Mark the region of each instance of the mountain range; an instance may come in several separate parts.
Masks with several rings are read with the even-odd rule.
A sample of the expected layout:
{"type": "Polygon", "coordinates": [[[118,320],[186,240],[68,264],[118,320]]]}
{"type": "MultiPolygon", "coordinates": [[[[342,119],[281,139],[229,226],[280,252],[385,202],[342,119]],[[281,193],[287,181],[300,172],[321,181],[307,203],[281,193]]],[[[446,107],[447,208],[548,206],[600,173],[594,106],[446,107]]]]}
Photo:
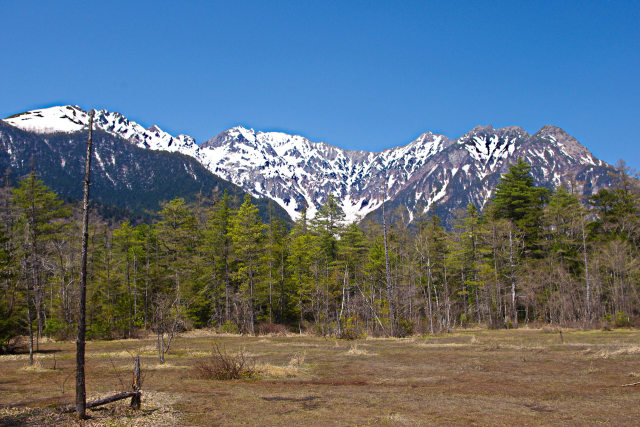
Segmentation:
{"type": "MultiPolygon", "coordinates": [[[[340,203],[348,221],[379,216],[382,202],[386,201],[388,211],[409,221],[425,212],[435,212],[448,222],[456,209],[473,203],[481,209],[487,202],[497,181],[519,157],[532,165],[532,174],[537,184],[552,187],[570,182],[577,193],[588,194],[611,185],[611,166],[596,158],[574,138],[558,127],[547,125],[531,136],[520,127],[495,128],[478,126],[455,140],[428,131],[406,145],[377,152],[345,150],[322,142],[312,142],[301,136],[275,132],[262,132],[238,126],[224,131],[198,145],[194,139],[186,135],[173,136],[154,126],[146,128],[118,113],[94,109],[94,122],[105,147],[96,149],[96,167],[93,172],[104,185],[103,201],[122,205],[121,197],[109,198],[109,191],[143,191],[147,206],[155,199],[166,200],[175,195],[193,194],[195,190],[226,186],[238,193],[238,187],[257,198],[270,198],[294,220],[305,206],[311,217],[332,193],[340,203]],[[139,180],[158,175],[172,189],[158,188],[149,193],[139,180]],[[158,160],[166,157],[176,164],[170,171],[158,160]],[[132,177],[141,168],[144,176],[132,177]]],[[[50,160],[60,164],[56,175],[63,175],[68,164],[82,164],[80,146],[85,143],[89,114],[76,106],[60,106],[26,112],[0,121],[0,165],[14,169],[28,161],[28,144],[57,155],[50,160]]]]}

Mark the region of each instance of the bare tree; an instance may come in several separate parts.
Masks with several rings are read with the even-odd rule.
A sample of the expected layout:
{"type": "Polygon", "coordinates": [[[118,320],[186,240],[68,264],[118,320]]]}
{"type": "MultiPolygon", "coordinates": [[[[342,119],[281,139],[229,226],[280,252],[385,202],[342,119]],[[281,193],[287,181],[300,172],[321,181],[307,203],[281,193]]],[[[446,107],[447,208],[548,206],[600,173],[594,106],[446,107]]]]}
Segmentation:
{"type": "Polygon", "coordinates": [[[153,322],[153,327],[156,333],[157,339],[157,347],[159,360],[160,364],[165,362],[165,355],[169,350],[173,340],[183,324],[180,308],[177,297],[173,298],[166,294],[158,294],[155,299],[154,303],[153,322]]]}
{"type": "Polygon", "coordinates": [[[88,227],[89,217],[88,219],[90,184],[90,171],[92,148],[92,139],[93,113],[91,111],[89,121],[89,134],[87,145],[84,186],[83,211],[82,245],[81,248],[81,275],[78,326],[77,348],[76,355],[76,410],[78,418],[82,419],[86,418],[86,399],[85,376],[85,344],[86,322],[86,297],[87,263],[88,227]]]}

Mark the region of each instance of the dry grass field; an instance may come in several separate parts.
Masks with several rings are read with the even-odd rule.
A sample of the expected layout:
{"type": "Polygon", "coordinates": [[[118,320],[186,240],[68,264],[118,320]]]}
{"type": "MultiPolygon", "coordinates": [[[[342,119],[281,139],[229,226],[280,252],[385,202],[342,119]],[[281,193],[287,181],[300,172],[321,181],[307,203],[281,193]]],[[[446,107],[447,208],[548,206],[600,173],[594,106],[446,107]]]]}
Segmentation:
{"type": "MultiPolygon", "coordinates": [[[[164,365],[158,365],[153,339],[88,342],[87,390],[90,399],[129,389],[134,355],[141,354],[144,379],[142,410],[135,412],[128,408],[128,400],[87,411],[91,417],[85,425],[413,425],[638,425],[640,421],[640,387],[621,385],[640,381],[640,332],[635,330],[585,331],[522,329],[498,331],[469,330],[441,336],[345,341],[304,336],[233,336],[197,331],[178,337],[164,365]],[[256,372],[249,378],[223,381],[203,378],[196,366],[210,355],[215,343],[229,355],[243,353],[256,372]]],[[[0,425],[69,425],[78,423],[71,415],[59,414],[54,407],[74,401],[74,342],[50,342],[42,345],[35,368],[27,368],[28,354],[0,355],[0,425]]]]}

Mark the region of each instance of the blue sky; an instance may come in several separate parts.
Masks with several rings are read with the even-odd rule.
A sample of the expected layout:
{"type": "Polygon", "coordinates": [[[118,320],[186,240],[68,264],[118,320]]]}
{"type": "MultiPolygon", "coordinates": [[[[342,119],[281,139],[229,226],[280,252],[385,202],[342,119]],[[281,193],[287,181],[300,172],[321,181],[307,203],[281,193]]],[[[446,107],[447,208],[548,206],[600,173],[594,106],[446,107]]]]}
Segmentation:
{"type": "Polygon", "coordinates": [[[475,126],[491,124],[495,127],[519,125],[532,134],[545,124],[559,125],[588,147],[597,157],[613,163],[621,158],[638,170],[640,165],[640,2],[570,1],[439,1],[370,1],[96,2],[44,2],[0,0],[2,54],[0,58],[0,117],[31,109],[62,104],[76,104],[85,109],[104,108],[122,113],[145,126],[155,124],[172,133],[187,133],[201,142],[223,130],[239,124],[261,130],[282,130],[349,149],[379,150],[407,143],[426,130],[456,138],[475,126]]]}

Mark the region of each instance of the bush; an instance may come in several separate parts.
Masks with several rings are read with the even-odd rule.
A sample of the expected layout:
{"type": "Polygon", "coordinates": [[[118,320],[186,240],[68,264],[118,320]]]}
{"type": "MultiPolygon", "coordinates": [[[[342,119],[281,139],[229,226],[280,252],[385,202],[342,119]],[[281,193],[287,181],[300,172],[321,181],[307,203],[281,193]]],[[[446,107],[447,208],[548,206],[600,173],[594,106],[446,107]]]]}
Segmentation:
{"type": "Polygon", "coordinates": [[[217,332],[220,333],[239,334],[240,332],[239,327],[234,323],[230,321],[226,321],[225,323],[221,325],[217,328],[217,332]]]}
{"type": "Polygon", "coordinates": [[[4,311],[2,306],[0,306],[0,353],[7,352],[14,350],[14,342],[16,337],[25,331],[16,315],[10,316],[4,311]]]}
{"type": "Polygon", "coordinates": [[[467,314],[463,314],[465,313],[461,314],[459,320],[461,328],[462,327],[466,327],[468,324],[468,319],[466,315],[467,314]]]}
{"type": "Polygon", "coordinates": [[[46,326],[43,331],[43,335],[54,338],[58,340],[66,340],[72,338],[76,332],[75,325],[64,322],[59,319],[55,317],[51,317],[47,319],[46,326]]]}
{"type": "Polygon", "coordinates": [[[89,324],[86,331],[86,338],[90,340],[95,339],[110,339],[112,334],[111,328],[109,326],[107,322],[94,321],[89,324]]]}
{"type": "Polygon", "coordinates": [[[414,332],[414,324],[412,321],[402,318],[398,320],[396,327],[396,336],[399,337],[406,337],[412,335],[414,332]]]}
{"type": "Polygon", "coordinates": [[[256,373],[254,361],[245,355],[242,349],[237,355],[228,354],[224,348],[220,348],[217,343],[213,343],[212,355],[196,361],[194,366],[199,378],[219,380],[226,380],[248,378],[255,376],[256,373]]]}
{"type": "Polygon", "coordinates": [[[615,314],[615,318],[614,323],[615,327],[630,327],[631,323],[629,317],[626,313],[620,311],[615,314]]]}
{"type": "Polygon", "coordinates": [[[606,314],[603,318],[603,322],[602,320],[604,330],[611,330],[612,327],[618,327],[616,328],[625,327],[630,327],[632,324],[628,315],[622,311],[618,311],[613,317],[612,314],[606,314]]]}
{"type": "Polygon", "coordinates": [[[286,326],[281,324],[269,323],[263,323],[257,326],[256,333],[258,335],[279,335],[283,336],[287,334],[288,330],[286,326]]]}
{"type": "Polygon", "coordinates": [[[350,340],[360,339],[365,337],[366,335],[356,323],[354,317],[350,317],[346,319],[346,320],[342,328],[341,334],[339,338],[350,340]]]}

